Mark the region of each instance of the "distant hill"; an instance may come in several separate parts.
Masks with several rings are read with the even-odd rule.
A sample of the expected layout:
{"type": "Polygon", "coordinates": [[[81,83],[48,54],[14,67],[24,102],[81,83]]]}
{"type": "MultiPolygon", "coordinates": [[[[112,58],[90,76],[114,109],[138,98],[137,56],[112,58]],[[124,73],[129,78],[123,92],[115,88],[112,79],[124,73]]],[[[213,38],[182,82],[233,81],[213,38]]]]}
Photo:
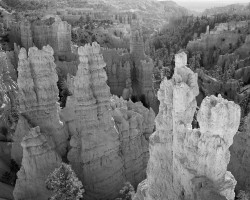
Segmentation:
{"type": "Polygon", "coordinates": [[[36,10],[47,8],[52,9],[56,9],[61,7],[92,8],[95,10],[102,10],[108,12],[130,12],[134,13],[142,20],[142,24],[146,27],[152,28],[156,28],[160,27],[168,22],[170,18],[174,17],[178,17],[190,14],[190,12],[185,8],[180,6],[173,1],[165,0],[160,1],[154,0],[0,0],[4,5],[6,7],[13,9],[17,11],[36,10]]]}
{"type": "MultiPolygon", "coordinates": [[[[133,12],[137,14],[147,26],[152,26],[156,27],[166,23],[167,22],[168,22],[171,17],[177,17],[187,15],[189,14],[189,11],[185,8],[180,6],[176,3],[173,1],[161,0],[163,1],[149,0],[95,0],[95,3],[99,2],[101,4],[110,7],[114,8],[113,10],[117,12],[133,12]]],[[[88,2],[92,2],[94,0],[89,0],[88,2]]]]}
{"type": "Polygon", "coordinates": [[[243,4],[231,4],[233,5],[229,5],[221,7],[216,7],[209,9],[207,9],[201,14],[210,16],[212,15],[221,14],[223,13],[231,15],[236,14],[250,14],[250,3],[249,5],[243,4]]]}
{"type": "Polygon", "coordinates": [[[54,0],[0,0],[0,6],[1,6],[8,10],[24,11],[29,10],[37,10],[48,7],[49,6],[54,6],[56,5],[56,1],[54,0]]]}

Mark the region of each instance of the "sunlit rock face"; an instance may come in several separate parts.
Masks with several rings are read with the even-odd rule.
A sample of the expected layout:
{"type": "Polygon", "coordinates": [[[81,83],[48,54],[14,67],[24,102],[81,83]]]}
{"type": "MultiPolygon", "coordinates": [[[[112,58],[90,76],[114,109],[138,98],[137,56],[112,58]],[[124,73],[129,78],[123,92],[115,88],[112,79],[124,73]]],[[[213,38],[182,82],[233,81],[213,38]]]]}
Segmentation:
{"type": "Polygon", "coordinates": [[[249,169],[250,163],[250,115],[249,115],[245,117],[245,119],[243,129],[243,130],[238,132],[234,137],[234,141],[232,146],[230,148],[231,155],[230,160],[230,164],[229,162],[228,168],[232,173],[236,179],[237,181],[236,190],[242,190],[250,192],[250,187],[249,189],[250,183],[250,167],[249,169]]]}
{"type": "Polygon", "coordinates": [[[46,188],[45,182],[49,174],[54,171],[55,168],[59,167],[61,163],[61,159],[59,155],[55,152],[55,148],[49,145],[46,138],[42,132],[41,134],[39,126],[31,129],[30,130],[23,139],[21,143],[23,150],[23,155],[22,164],[21,168],[17,174],[18,177],[13,194],[15,199],[17,200],[21,199],[30,200],[38,199],[36,200],[44,200],[49,198],[51,194],[46,188]]]}
{"type": "MultiPolygon", "coordinates": [[[[59,106],[57,102],[59,92],[57,86],[58,77],[55,70],[56,66],[54,62],[53,53],[53,49],[49,46],[47,46],[40,50],[35,47],[30,48],[28,54],[24,48],[21,49],[19,54],[18,73],[19,102],[20,106],[19,110],[21,116],[26,119],[28,124],[32,127],[39,126],[41,130],[46,136],[51,137],[51,141],[48,141],[55,144],[57,152],[62,156],[66,154],[68,134],[62,122],[60,121],[58,112],[59,110],[59,106]]],[[[22,157],[20,142],[25,134],[26,127],[21,118],[18,123],[16,131],[14,135],[14,140],[12,153],[12,157],[20,164],[22,157]]]]}
{"type": "Polygon", "coordinates": [[[74,170],[82,182],[86,191],[84,195],[84,199],[110,199],[115,198],[122,186],[125,180],[123,162],[120,151],[119,133],[115,127],[115,123],[113,119],[110,104],[110,91],[108,85],[106,84],[107,76],[104,70],[105,64],[102,57],[99,52],[100,51],[100,47],[96,42],[91,45],[86,45],[78,49],[79,58],[80,62],[76,76],[74,77],[73,94],[67,101],[66,107],[63,111],[65,121],[68,123],[70,133],[72,136],[70,142],[71,149],[68,154],[68,159],[74,170]]]}
{"type": "Polygon", "coordinates": [[[155,200],[165,199],[168,200],[186,199],[184,200],[223,199],[233,200],[235,196],[234,189],[236,182],[231,173],[226,170],[230,159],[229,147],[233,144],[233,138],[238,128],[240,120],[240,107],[232,102],[225,100],[219,96],[218,98],[214,96],[207,97],[203,100],[197,118],[200,128],[193,130],[191,125],[196,107],[196,101],[195,99],[199,92],[197,81],[197,74],[193,73],[190,69],[186,67],[186,56],[184,52],[176,55],[175,59],[176,61],[175,72],[171,80],[164,80],[161,85],[158,95],[160,102],[160,111],[156,118],[156,131],[150,138],[150,157],[147,169],[147,186],[144,186],[144,191],[138,191],[140,194],[138,199],[155,200]]]}
{"type": "Polygon", "coordinates": [[[76,75],[72,81],[72,96],[68,97],[66,106],[62,111],[62,118],[67,123],[71,137],[70,144],[71,148],[68,154],[68,158],[78,176],[83,183],[86,192],[83,197],[86,199],[112,199],[117,196],[125,181],[128,181],[135,186],[146,177],[146,168],[149,156],[148,147],[148,138],[153,132],[155,115],[152,109],[145,108],[142,103],[134,103],[115,96],[111,97],[110,90],[106,83],[107,77],[104,67],[106,65],[100,52],[100,47],[96,42],[91,45],[86,45],[83,47],[79,47],[78,52],[80,62],[76,75]]]}

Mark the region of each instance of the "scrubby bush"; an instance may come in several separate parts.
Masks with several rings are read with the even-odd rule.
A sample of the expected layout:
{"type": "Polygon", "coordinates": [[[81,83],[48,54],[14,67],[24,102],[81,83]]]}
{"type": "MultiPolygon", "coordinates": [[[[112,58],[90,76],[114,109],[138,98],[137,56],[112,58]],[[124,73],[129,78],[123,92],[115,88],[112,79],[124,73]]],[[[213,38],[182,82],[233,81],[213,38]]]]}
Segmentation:
{"type": "Polygon", "coordinates": [[[237,196],[236,195],[236,200],[250,200],[250,193],[246,193],[245,191],[240,190],[237,196]]]}
{"type": "Polygon", "coordinates": [[[130,182],[126,182],[124,186],[120,191],[119,199],[118,197],[116,200],[132,200],[135,194],[134,188],[131,184],[130,182]]]}

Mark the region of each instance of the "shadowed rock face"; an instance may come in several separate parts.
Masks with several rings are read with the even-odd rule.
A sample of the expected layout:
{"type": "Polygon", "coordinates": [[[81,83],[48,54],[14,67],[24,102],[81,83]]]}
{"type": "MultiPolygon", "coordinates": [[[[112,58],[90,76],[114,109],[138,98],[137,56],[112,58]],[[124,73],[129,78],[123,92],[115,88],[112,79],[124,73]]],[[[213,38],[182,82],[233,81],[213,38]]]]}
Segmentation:
{"type": "Polygon", "coordinates": [[[110,86],[112,94],[120,96],[127,100],[130,98],[135,101],[139,101],[143,102],[144,106],[153,109],[157,114],[158,110],[158,103],[157,99],[154,94],[153,87],[152,76],[154,65],[153,61],[150,57],[145,54],[143,36],[142,29],[138,20],[132,20],[131,24],[130,45],[130,50],[129,54],[125,49],[103,49],[102,51],[104,59],[107,64],[106,69],[108,77],[108,85],[110,86]]]}
{"type": "Polygon", "coordinates": [[[148,138],[152,133],[154,129],[154,123],[155,115],[152,109],[148,109],[143,106],[141,102],[134,103],[131,101],[125,101],[121,98],[120,100],[118,97],[113,96],[111,100],[111,105],[113,112],[113,116],[117,129],[119,133],[120,144],[120,148],[125,170],[124,171],[126,181],[128,181],[136,187],[141,181],[146,178],[146,169],[149,156],[148,145],[148,138]]]}
{"type": "Polygon", "coordinates": [[[230,161],[228,168],[232,173],[236,179],[237,181],[236,190],[239,190],[250,191],[249,187],[250,185],[250,169],[249,167],[250,161],[250,115],[249,115],[245,117],[244,128],[242,132],[238,132],[234,137],[234,142],[230,149],[231,154],[230,161]]]}
{"type": "Polygon", "coordinates": [[[199,93],[197,81],[197,74],[194,74],[189,68],[185,67],[186,63],[185,53],[176,54],[175,60],[176,60],[175,72],[171,80],[164,80],[161,85],[158,95],[160,102],[160,111],[156,118],[156,131],[150,138],[150,157],[147,169],[147,186],[136,195],[135,199],[142,199],[153,200],[164,199],[168,200],[177,199],[190,199],[200,200],[207,195],[211,195],[209,199],[234,199],[234,189],[236,182],[231,173],[227,171],[227,166],[229,162],[230,158],[229,148],[233,142],[233,138],[238,128],[240,120],[240,107],[232,102],[225,100],[219,96],[218,98],[214,96],[206,97],[202,103],[197,117],[200,127],[199,129],[192,129],[191,125],[196,107],[196,102],[195,98],[199,93]]]}
{"type": "Polygon", "coordinates": [[[30,130],[23,139],[21,143],[23,149],[23,153],[22,166],[20,170],[17,175],[18,177],[13,194],[15,199],[21,199],[32,200],[36,199],[40,200],[44,200],[49,198],[51,194],[46,188],[45,182],[49,174],[54,171],[55,168],[59,167],[61,163],[61,159],[59,155],[55,152],[55,148],[50,146],[47,141],[46,137],[40,131],[40,127],[35,127],[30,130]]]}
{"type": "Polygon", "coordinates": [[[53,56],[53,50],[49,45],[41,50],[39,50],[35,47],[30,48],[28,54],[24,48],[22,48],[19,54],[18,72],[19,74],[18,79],[20,112],[22,116],[18,123],[16,131],[13,139],[14,141],[12,151],[12,158],[14,158],[19,165],[22,158],[22,152],[20,143],[27,132],[26,131],[28,126],[32,127],[39,126],[42,132],[52,139],[48,142],[52,142],[56,147],[56,151],[63,157],[66,153],[68,134],[62,122],[60,121],[58,112],[59,106],[57,102],[58,98],[58,89],[56,84],[58,80],[55,68],[56,67],[53,56]],[[26,121],[24,124],[23,117],[26,121]]]}
{"type": "Polygon", "coordinates": [[[111,199],[117,196],[125,181],[129,181],[135,186],[145,178],[147,162],[149,157],[148,146],[148,138],[153,133],[155,115],[152,109],[145,108],[142,103],[135,103],[114,97],[112,101],[110,91],[106,83],[107,76],[104,70],[105,63],[99,52],[101,47],[94,42],[92,46],[87,45],[78,49],[80,63],[75,77],[70,80],[70,90],[73,95],[68,98],[67,105],[60,113],[62,118],[67,124],[67,130],[60,120],[57,102],[58,98],[58,91],[56,83],[58,79],[56,75],[52,48],[48,46],[40,50],[34,47],[29,49],[28,55],[24,48],[20,49],[18,68],[19,75],[18,80],[19,90],[20,116],[14,137],[14,141],[11,152],[12,156],[22,167],[18,174],[18,180],[14,194],[17,198],[34,199],[36,195],[40,195],[43,200],[50,194],[46,191],[44,184],[40,184],[47,176],[44,171],[33,163],[45,162],[41,165],[46,169],[50,169],[59,157],[67,156],[70,163],[83,183],[86,191],[84,199],[111,199]],[[67,151],[67,138],[71,136],[69,153],[67,151]],[[44,151],[44,144],[48,148],[49,155],[44,151]],[[37,132],[35,136],[31,132],[37,132]],[[33,144],[30,140],[38,144],[33,144]],[[46,161],[47,157],[51,161],[46,161]],[[31,135],[35,138],[30,139],[31,135]]]}

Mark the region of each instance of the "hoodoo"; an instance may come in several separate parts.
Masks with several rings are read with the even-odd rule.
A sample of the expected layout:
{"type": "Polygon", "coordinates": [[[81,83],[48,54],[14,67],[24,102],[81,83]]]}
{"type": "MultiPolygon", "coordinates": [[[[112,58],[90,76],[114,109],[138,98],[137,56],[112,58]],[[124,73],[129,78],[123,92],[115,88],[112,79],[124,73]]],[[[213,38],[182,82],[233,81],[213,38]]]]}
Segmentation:
{"type": "Polygon", "coordinates": [[[55,168],[59,167],[61,163],[61,159],[59,155],[55,152],[55,148],[49,145],[46,138],[40,131],[40,127],[35,127],[30,130],[23,139],[21,144],[23,149],[23,153],[22,166],[20,170],[17,174],[18,177],[14,191],[14,198],[17,199],[35,200],[33,199],[44,200],[50,197],[51,193],[46,189],[45,182],[49,174],[54,171],[55,168]]]}
{"type": "Polygon", "coordinates": [[[14,141],[12,151],[12,157],[19,165],[22,158],[22,149],[20,145],[21,142],[26,133],[25,130],[28,128],[24,126],[27,124],[23,122],[23,117],[31,127],[39,126],[42,133],[51,138],[49,142],[55,143],[56,150],[61,156],[65,156],[68,143],[68,134],[64,125],[59,118],[58,92],[57,84],[58,78],[55,68],[56,66],[54,62],[53,50],[50,46],[46,46],[41,50],[39,50],[35,47],[30,48],[27,56],[27,52],[24,48],[20,49],[18,67],[18,80],[17,80],[19,92],[19,100],[21,117],[18,123],[13,139],[14,141]]]}
{"type": "Polygon", "coordinates": [[[158,95],[160,102],[160,110],[156,118],[156,131],[150,138],[150,156],[147,169],[147,174],[146,187],[141,185],[135,199],[144,199],[149,200],[164,199],[168,200],[177,199],[203,199],[224,199],[233,200],[235,196],[234,189],[236,182],[232,174],[226,169],[230,159],[229,147],[233,144],[233,138],[237,131],[240,121],[240,107],[234,103],[223,99],[219,94],[219,97],[211,96],[204,99],[198,112],[197,120],[200,128],[196,129],[192,129],[192,123],[194,114],[196,110],[196,100],[195,98],[198,94],[197,74],[193,73],[190,69],[186,67],[186,55],[183,51],[175,56],[176,65],[174,74],[171,80],[166,79],[162,82],[158,95]]]}

